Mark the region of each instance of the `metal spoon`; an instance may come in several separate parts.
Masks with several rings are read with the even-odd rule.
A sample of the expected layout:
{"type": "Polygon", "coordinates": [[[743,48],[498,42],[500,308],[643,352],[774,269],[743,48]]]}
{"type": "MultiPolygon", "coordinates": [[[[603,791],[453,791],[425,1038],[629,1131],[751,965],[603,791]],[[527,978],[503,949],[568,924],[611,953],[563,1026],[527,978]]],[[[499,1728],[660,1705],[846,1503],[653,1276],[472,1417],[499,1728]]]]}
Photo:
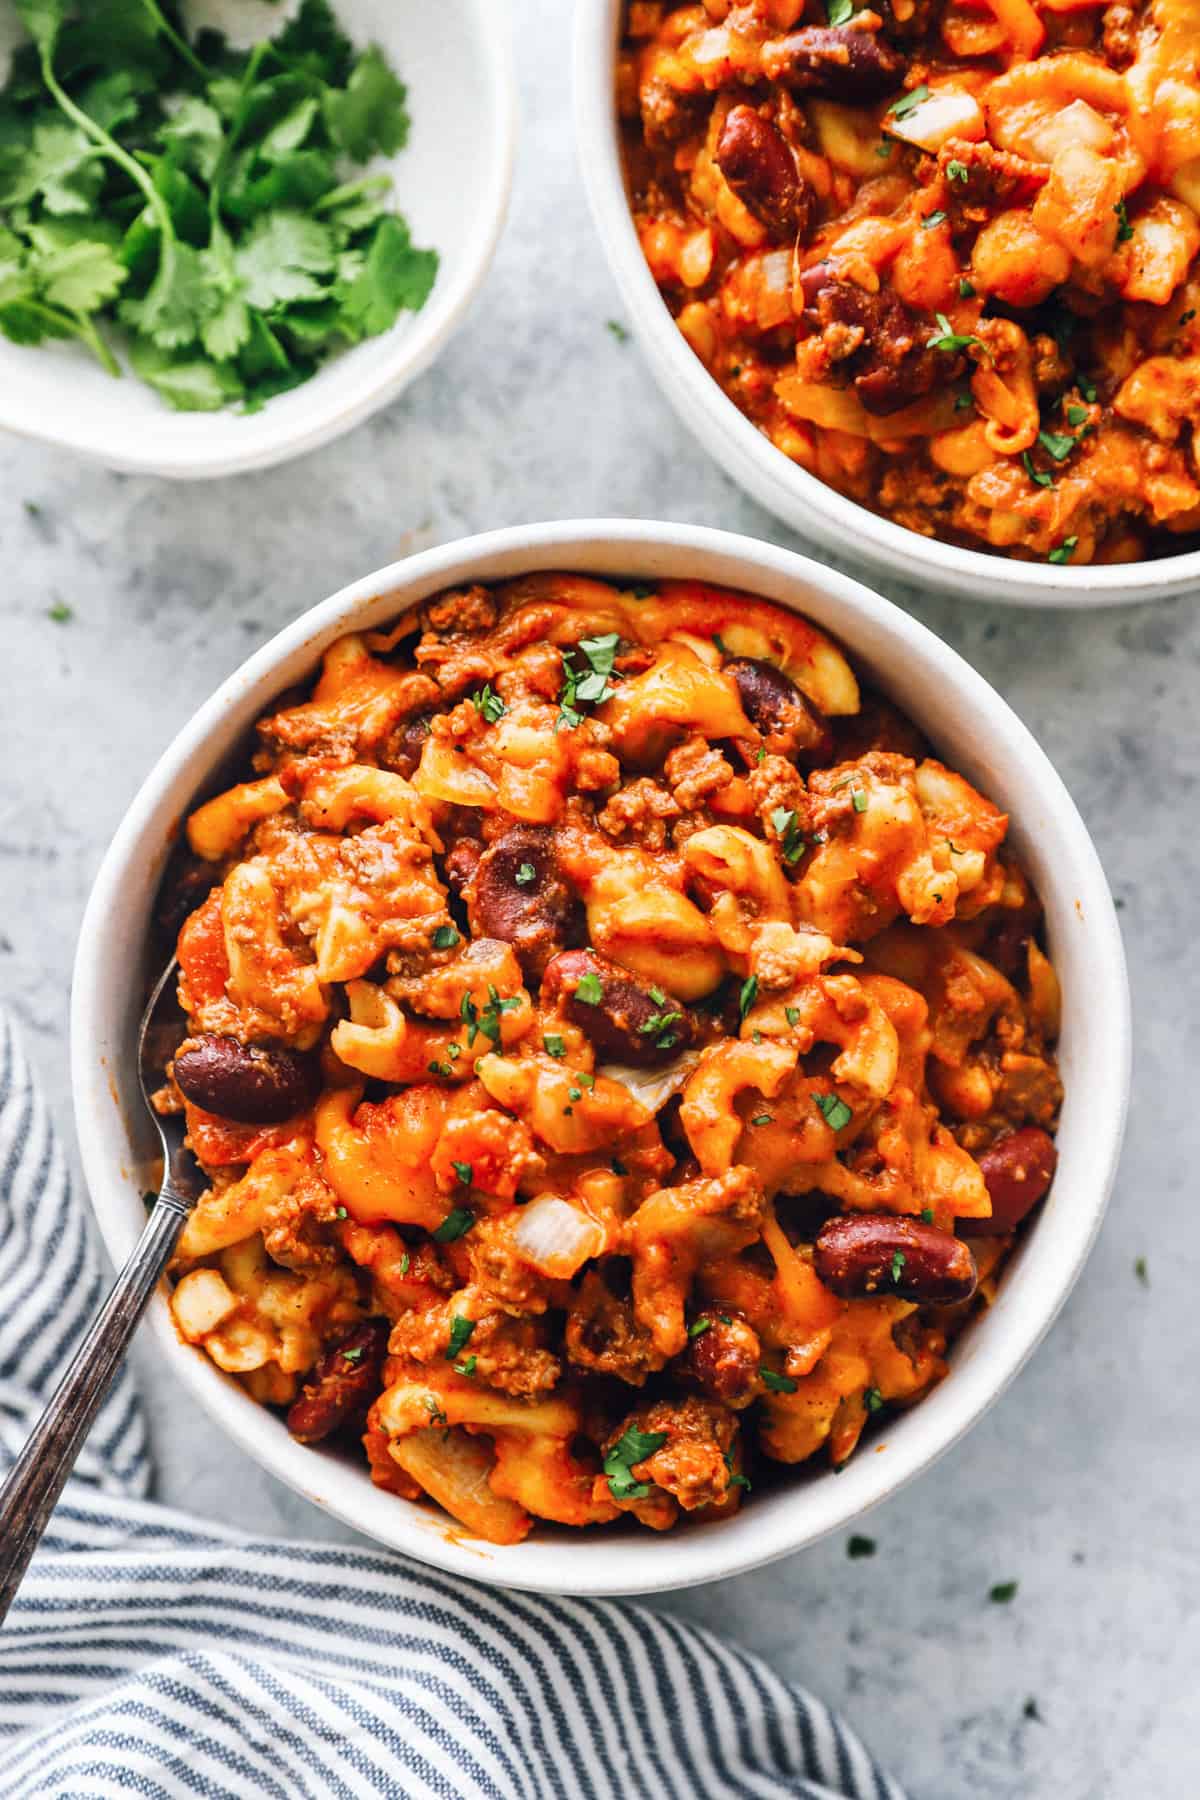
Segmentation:
{"type": "Polygon", "coordinates": [[[5,1617],[91,1425],[204,1183],[200,1170],[183,1143],[185,1126],[181,1115],[160,1115],[151,1104],[151,1093],[161,1082],[166,1065],[185,1032],[184,1022],[175,997],[176,962],[172,959],[157,981],[141,1021],[138,1038],[138,1070],[142,1092],[162,1142],[164,1171],[161,1189],[138,1242],[121,1271],[108,1298],[73,1357],[57,1389],[0,1489],[0,1623],[5,1617]]]}

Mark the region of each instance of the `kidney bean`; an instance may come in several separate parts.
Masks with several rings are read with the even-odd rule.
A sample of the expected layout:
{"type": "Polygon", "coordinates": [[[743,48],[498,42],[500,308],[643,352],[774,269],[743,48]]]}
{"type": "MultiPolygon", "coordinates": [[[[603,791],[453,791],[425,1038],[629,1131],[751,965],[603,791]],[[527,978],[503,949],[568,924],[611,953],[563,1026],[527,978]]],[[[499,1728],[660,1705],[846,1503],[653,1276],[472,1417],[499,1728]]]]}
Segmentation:
{"type": "Polygon", "coordinates": [[[761,1351],[758,1336],[743,1319],[736,1317],[723,1319],[713,1312],[706,1312],[693,1322],[693,1330],[704,1320],[708,1321],[699,1335],[691,1338],[686,1355],[686,1362],[690,1372],[702,1388],[714,1398],[734,1407],[747,1401],[757,1390],[761,1351]]]}
{"type": "Polygon", "coordinates": [[[724,121],[716,147],[715,158],[728,185],[755,217],[778,234],[806,234],[811,227],[816,209],[816,194],[809,182],[800,174],[790,147],[776,125],[747,104],[733,107],[724,121]]]}
{"type": "Polygon", "coordinates": [[[397,727],[389,739],[385,759],[388,766],[407,778],[414,773],[420,761],[425,744],[430,734],[430,713],[420,712],[414,714],[397,727]]]}
{"type": "Polygon", "coordinates": [[[355,1426],[364,1422],[368,1408],[382,1386],[382,1370],[390,1329],[388,1320],[376,1318],[356,1326],[318,1361],[299,1398],[293,1403],[286,1418],[290,1434],[305,1444],[317,1443],[346,1426],[355,1426]]]}
{"type": "Polygon", "coordinates": [[[844,1299],[888,1294],[920,1302],[950,1303],[969,1299],[977,1283],[976,1264],[968,1246],[950,1233],[911,1218],[882,1214],[845,1214],[829,1221],[817,1236],[814,1247],[814,1267],[823,1284],[844,1299]]]}
{"type": "Polygon", "coordinates": [[[553,830],[543,826],[517,825],[505,833],[482,856],[464,891],[472,933],[510,942],[527,977],[540,977],[550,959],[559,951],[584,937],[583,909],[576,895],[562,874],[555,854],[553,830]]]}
{"type": "Polygon", "coordinates": [[[776,753],[794,757],[804,766],[817,767],[830,761],[833,744],[832,732],[827,720],[807,699],[784,672],[770,662],[747,657],[737,657],[725,662],[725,671],[733,676],[743,708],[751,722],[767,741],[768,748],[776,753]]]}
{"type": "Polygon", "coordinates": [[[1013,1231],[1048,1190],[1057,1165],[1057,1150],[1050,1135],[1038,1127],[1025,1127],[999,1139],[977,1157],[992,1203],[991,1218],[962,1218],[957,1221],[957,1229],[962,1236],[991,1235],[1013,1231]]]}
{"type": "Polygon", "coordinates": [[[789,89],[853,105],[876,102],[900,83],[907,60],[875,32],[849,27],[807,26],[763,44],[762,71],[769,80],[778,80],[789,89]]]}
{"type": "Polygon", "coordinates": [[[220,877],[218,867],[182,852],[171,859],[163,879],[156,902],[154,918],[157,929],[173,948],[183,924],[202,903],[220,877]]]}
{"type": "Polygon", "coordinates": [[[866,411],[885,417],[958,377],[963,367],[962,354],[929,349],[930,339],[938,335],[935,319],[909,307],[888,288],[872,294],[853,283],[830,278],[825,265],[818,265],[800,277],[806,303],[801,317],[814,331],[837,327],[837,339],[851,346],[839,362],[866,411]]]}
{"type": "Polygon", "coordinates": [[[693,1042],[696,1024],[685,1006],[664,991],[661,1002],[642,981],[618,964],[590,949],[575,949],[556,955],[544,971],[541,990],[543,1001],[561,1001],[562,1014],[585,1034],[602,1058],[638,1067],[653,1067],[671,1062],[693,1042]],[[594,1003],[578,997],[579,984],[589,976],[599,985],[599,994],[594,1003]]]}
{"type": "Polygon", "coordinates": [[[483,852],[482,844],[472,838],[461,838],[447,852],[444,864],[445,879],[453,893],[460,896],[474,875],[483,852]]]}
{"type": "Polygon", "coordinates": [[[321,1082],[316,1058],[282,1048],[247,1046],[230,1037],[209,1034],[189,1039],[176,1054],[173,1066],[174,1080],[186,1099],[204,1110],[244,1124],[277,1124],[308,1108],[314,1102],[321,1082]]]}

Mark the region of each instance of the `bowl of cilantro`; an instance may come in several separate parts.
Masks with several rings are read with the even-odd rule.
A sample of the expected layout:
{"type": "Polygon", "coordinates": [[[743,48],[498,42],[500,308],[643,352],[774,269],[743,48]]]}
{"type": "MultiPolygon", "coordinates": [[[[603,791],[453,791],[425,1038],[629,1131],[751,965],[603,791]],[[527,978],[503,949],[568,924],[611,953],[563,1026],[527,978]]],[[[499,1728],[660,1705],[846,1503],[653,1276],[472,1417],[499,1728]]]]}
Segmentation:
{"type": "Polygon", "coordinates": [[[460,322],[491,260],[507,206],[515,132],[515,100],[507,15],[486,0],[433,9],[415,0],[192,0],[0,0],[0,426],[132,472],[210,479],[276,463],[325,443],[389,402],[431,362],[460,322]]]}

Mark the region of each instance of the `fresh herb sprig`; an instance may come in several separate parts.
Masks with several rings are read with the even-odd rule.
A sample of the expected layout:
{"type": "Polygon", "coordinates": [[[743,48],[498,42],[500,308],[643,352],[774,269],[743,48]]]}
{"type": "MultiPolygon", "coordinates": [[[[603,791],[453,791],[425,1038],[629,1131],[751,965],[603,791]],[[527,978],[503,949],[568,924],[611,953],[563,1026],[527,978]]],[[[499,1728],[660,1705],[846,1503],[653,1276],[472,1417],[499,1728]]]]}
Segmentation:
{"type": "Polygon", "coordinates": [[[115,375],[121,372],[108,332],[125,329],[132,368],[175,410],[214,410],[238,402],[248,412],[311,377],[331,350],[390,329],[402,310],[418,310],[433,287],[438,255],[413,247],[404,218],[390,209],[390,181],[381,173],[346,177],[347,168],[402,149],[409,129],[405,89],[376,47],[356,54],[325,0],[304,0],[296,17],[272,39],[235,52],[213,31],[188,40],[167,0],[15,0],[32,43],[18,52],[0,102],[0,333],[24,347],[75,336],[115,375]]]}

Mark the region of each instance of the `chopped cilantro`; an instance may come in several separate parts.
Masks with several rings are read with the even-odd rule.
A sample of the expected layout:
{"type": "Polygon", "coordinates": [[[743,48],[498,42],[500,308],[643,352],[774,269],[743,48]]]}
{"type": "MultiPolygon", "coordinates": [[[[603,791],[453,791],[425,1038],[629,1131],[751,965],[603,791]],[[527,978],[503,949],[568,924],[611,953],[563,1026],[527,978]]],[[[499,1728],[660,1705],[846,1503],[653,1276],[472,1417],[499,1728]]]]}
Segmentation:
{"type": "Polygon", "coordinates": [[[1124,198],[1117,202],[1113,210],[1118,220],[1118,228],[1116,238],[1118,244],[1130,240],[1133,235],[1133,228],[1129,223],[1126,200],[1124,198]]]}
{"type": "Polygon", "coordinates": [[[473,1179],[473,1165],[469,1162],[452,1160],[451,1165],[459,1182],[465,1186],[470,1186],[473,1179]]]}
{"type": "Polygon", "coordinates": [[[779,838],[783,860],[790,865],[798,861],[806,846],[804,837],[799,828],[796,813],[792,810],[781,807],[775,807],[770,814],[771,823],[779,838]]]}
{"type": "Polygon", "coordinates": [[[908,1258],[903,1251],[897,1250],[893,1254],[890,1267],[891,1278],[894,1285],[899,1285],[908,1258]]]}
{"type": "Polygon", "coordinates": [[[852,1119],[852,1109],[839,1097],[831,1093],[814,1094],[815,1103],[829,1126],[835,1132],[843,1129],[852,1119]]]}
{"type": "Polygon", "coordinates": [[[75,615],[72,606],[60,600],[50,606],[47,611],[47,617],[52,621],[60,624],[70,622],[75,615]]]}
{"type": "Polygon", "coordinates": [[[894,118],[901,119],[907,116],[929,96],[930,90],[927,84],[922,83],[904,94],[891,104],[888,110],[894,118]]]}
{"type": "Polygon", "coordinates": [[[437,949],[447,949],[455,947],[460,941],[460,932],[452,925],[439,926],[434,932],[432,939],[433,947],[437,949]]]}
{"type": "Polygon", "coordinates": [[[1030,480],[1039,487],[1053,489],[1055,480],[1050,472],[1038,470],[1033,466],[1029,451],[1024,451],[1021,456],[1022,463],[1030,480]]]}
{"type": "Polygon", "coordinates": [[[562,652],[564,683],[560,696],[558,727],[576,728],[582,721],[583,715],[579,710],[580,704],[598,705],[611,698],[615,690],[609,683],[618,678],[614,669],[615,656],[620,642],[620,633],[610,632],[580,641],[575,650],[567,649],[562,652]],[[579,668],[577,658],[581,654],[586,661],[587,669],[579,668]]]}
{"type": "Polygon", "coordinates": [[[1047,560],[1055,564],[1065,564],[1069,562],[1078,542],[1078,536],[1072,535],[1063,539],[1061,543],[1049,552],[1047,560]]]}
{"type": "Polygon", "coordinates": [[[464,994],[460,1003],[460,1016],[468,1027],[468,1049],[474,1044],[477,1035],[482,1034],[494,1044],[499,1044],[501,1033],[501,1015],[520,1008],[520,996],[501,999],[493,984],[488,983],[488,1003],[480,1010],[470,994],[464,994]]]}
{"type": "Polygon", "coordinates": [[[756,975],[751,975],[742,983],[739,994],[739,1009],[740,1017],[744,1021],[755,1002],[758,991],[758,979],[756,975]]]}
{"type": "Polygon", "coordinates": [[[785,1374],[777,1372],[765,1366],[760,1366],[759,1373],[764,1386],[771,1392],[788,1393],[793,1393],[797,1391],[797,1382],[785,1374]]]}
{"type": "MultiPolygon", "coordinates": [[[[969,178],[968,166],[958,159],[950,159],[946,166],[946,176],[949,181],[967,183],[969,178]]],[[[970,292],[974,291],[968,282],[967,286],[970,292]]]]}
{"type": "Polygon", "coordinates": [[[1077,438],[1069,434],[1049,432],[1043,429],[1038,431],[1038,443],[1056,463],[1065,461],[1078,442],[1077,438]]]}
{"type": "Polygon", "coordinates": [[[1017,1580],[1012,1580],[995,1584],[989,1589],[988,1598],[992,1603],[1003,1604],[1011,1602],[1017,1594],[1019,1584],[1017,1580]]]}
{"type": "Polygon", "coordinates": [[[524,861],[516,871],[515,880],[517,885],[523,887],[531,885],[536,880],[536,871],[533,864],[524,861]]]}
{"type": "Polygon", "coordinates": [[[506,712],[505,704],[488,683],[471,695],[471,701],[478,713],[489,723],[496,723],[506,712]]]}
{"type": "Polygon", "coordinates": [[[444,1244],[456,1241],[468,1232],[475,1223],[475,1216],[468,1208],[456,1207],[451,1210],[431,1235],[436,1241],[444,1244]]]}
{"type": "Polygon", "coordinates": [[[871,1537],[857,1533],[851,1535],[847,1541],[847,1556],[852,1559],[858,1559],[875,1556],[877,1547],[876,1540],[871,1537]]]}
{"type": "Polygon", "coordinates": [[[664,1012],[658,1011],[651,1014],[638,1028],[639,1035],[652,1036],[657,1047],[663,1049],[673,1048],[678,1041],[678,1032],[672,1028],[679,1024],[683,1016],[679,1009],[664,1012]]]}
{"type": "Polygon", "coordinates": [[[453,1361],[459,1356],[472,1336],[476,1326],[476,1321],[462,1314],[456,1314],[452,1319],[446,1356],[446,1360],[453,1361]]]}
{"type": "Polygon", "coordinates": [[[946,221],[947,215],[944,210],[937,210],[922,219],[920,227],[924,230],[932,229],[946,221]]]}
{"type": "Polygon", "coordinates": [[[618,343],[623,344],[629,341],[631,333],[619,320],[609,318],[606,322],[606,328],[618,343]]]}
{"type": "Polygon", "coordinates": [[[591,1005],[598,1005],[603,997],[603,985],[598,975],[593,971],[588,970],[580,979],[576,987],[574,997],[584,1004],[591,1005]]]}
{"type": "Polygon", "coordinates": [[[566,1049],[565,1042],[562,1036],[558,1034],[544,1034],[543,1039],[543,1047],[548,1054],[556,1058],[564,1058],[566,1049]]]}
{"type": "Polygon", "coordinates": [[[650,1484],[637,1481],[632,1474],[633,1467],[653,1455],[667,1440],[667,1432],[643,1432],[631,1424],[604,1457],[602,1466],[613,1498],[620,1500],[646,1499],[650,1492],[650,1484]]]}
{"type": "Polygon", "coordinates": [[[978,337],[968,334],[960,334],[953,331],[945,314],[938,311],[935,315],[939,331],[927,341],[926,348],[953,354],[963,351],[972,345],[980,344],[978,337]]]}

